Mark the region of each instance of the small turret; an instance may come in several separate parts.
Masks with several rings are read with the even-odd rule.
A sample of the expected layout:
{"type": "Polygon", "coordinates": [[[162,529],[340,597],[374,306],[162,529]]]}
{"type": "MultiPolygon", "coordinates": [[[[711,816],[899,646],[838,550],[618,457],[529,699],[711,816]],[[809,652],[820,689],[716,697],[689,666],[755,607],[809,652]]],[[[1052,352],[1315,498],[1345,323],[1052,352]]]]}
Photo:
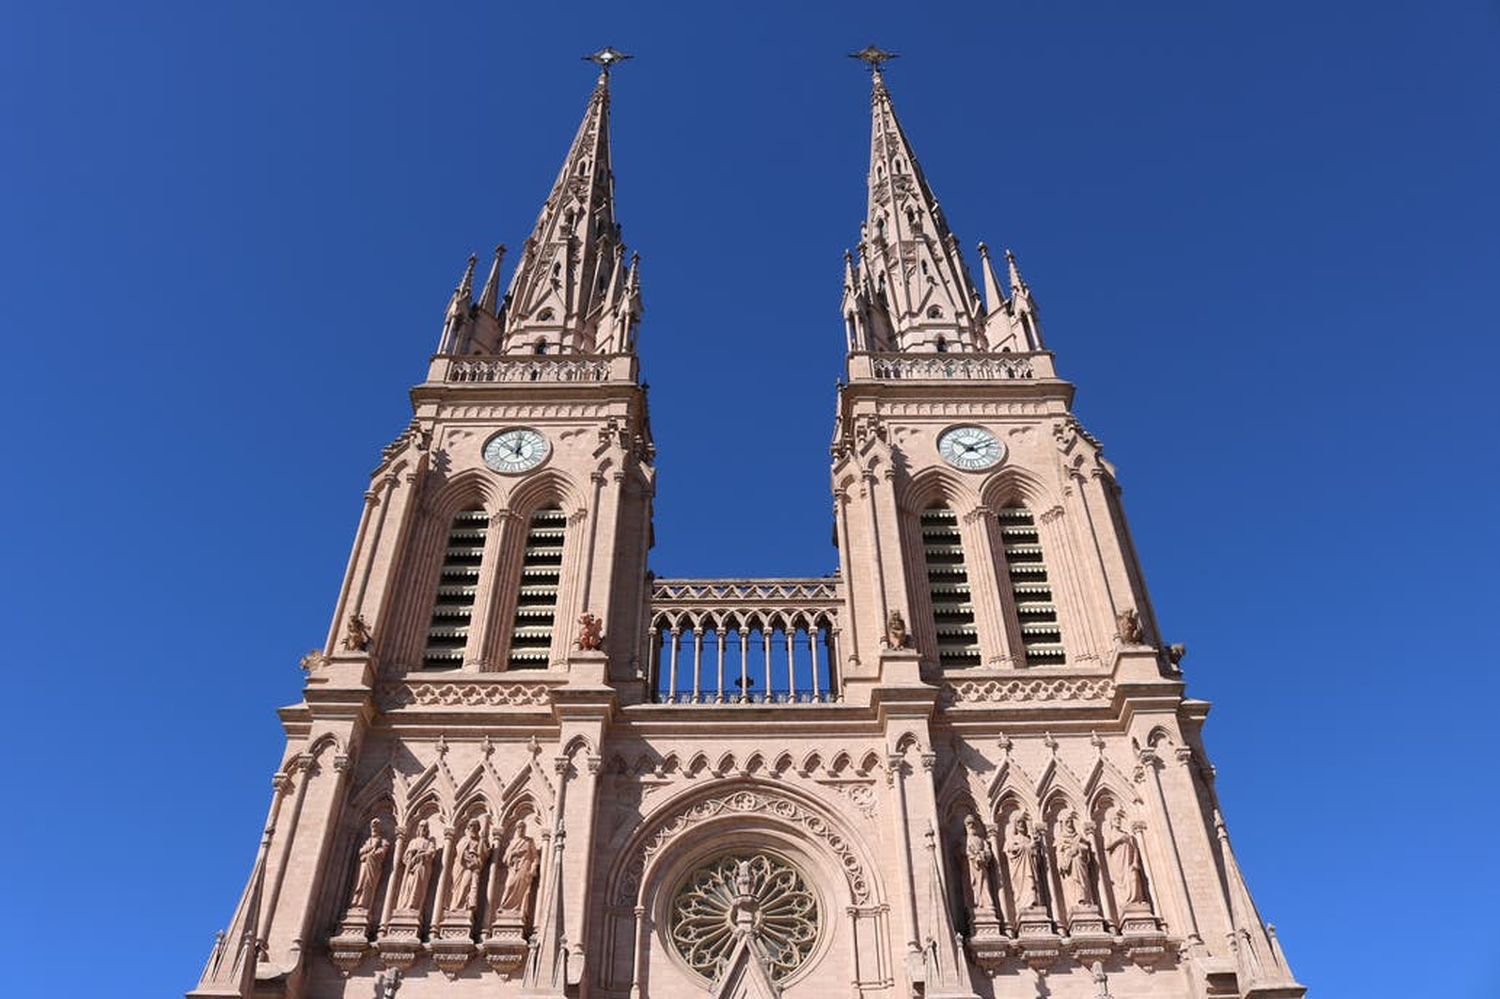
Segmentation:
{"type": "Polygon", "coordinates": [[[472,310],[473,278],[478,255],[470,254],[465,270],[450,299],[445,315],[438,353],[458,353],[462,351],[465,328],[469,325],[472,310]]]}

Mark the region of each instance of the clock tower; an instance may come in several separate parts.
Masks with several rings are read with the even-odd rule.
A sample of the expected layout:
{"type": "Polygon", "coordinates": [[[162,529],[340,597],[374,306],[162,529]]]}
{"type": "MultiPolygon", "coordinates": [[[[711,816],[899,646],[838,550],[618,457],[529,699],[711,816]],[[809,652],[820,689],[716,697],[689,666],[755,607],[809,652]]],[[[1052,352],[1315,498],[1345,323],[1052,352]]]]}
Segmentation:
{"type": "Polygon", "coordinates": [[[642,312],[638,269],[616,222],[609,132],[611,69],[628,56],[607,47],[581,123],[503,294],[501,247],[476,295],[473,256],[452,295],[408,426],[383,451],[371,477],[324,646],[303,656],[304,697],[280,712],[287,738],[248,883],[191,996],[418,999],[484,996],[649,997],[1119,997],[1294,999],[1305,994],[1252,900],[1228,839],[1201,733],[1209,704],[1186,695],[1182,647],[1164,641],[1125,522],[1116,470],[1071,411],[1074,387],[1059,376],[1031,290],[1006,252],[1003,283],[983,243],[977,285],[897,117],[881,69],[890,54],[872,47],[856,54],[872,71],[868,199],[857,252],[846,255],[841,310],[848,354],[837,398],[831,456],[835,548],[820,576],[667,579],[648,572],[656,459],[635,347],[642,312]]]}

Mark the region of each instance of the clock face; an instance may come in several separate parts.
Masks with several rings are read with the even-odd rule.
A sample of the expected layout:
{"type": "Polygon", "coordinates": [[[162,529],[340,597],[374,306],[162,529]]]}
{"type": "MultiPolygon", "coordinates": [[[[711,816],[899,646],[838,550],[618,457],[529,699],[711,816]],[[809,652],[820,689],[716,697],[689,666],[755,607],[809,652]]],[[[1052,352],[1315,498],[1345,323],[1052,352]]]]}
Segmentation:
{"type": "Polygon", "coordinates": [[[528,428],[513,428],[501,432],[492,437],[483,447],[483,458],[487,466],[496,471],[506,474],[515,474],[527,471],[539,465],[549,454],[550,446],[546,438],[537,432],[528,428]]]}
{"type": "Polygon", "coordinates": [[[999,463],[1005,457],[1005,447],[992,433],[983,428],[975,426],[957,426],[944,431],[938,438],[938,448],[942,457],[953,466],[966,470],[979,470],[989,468],[999,463]]]}

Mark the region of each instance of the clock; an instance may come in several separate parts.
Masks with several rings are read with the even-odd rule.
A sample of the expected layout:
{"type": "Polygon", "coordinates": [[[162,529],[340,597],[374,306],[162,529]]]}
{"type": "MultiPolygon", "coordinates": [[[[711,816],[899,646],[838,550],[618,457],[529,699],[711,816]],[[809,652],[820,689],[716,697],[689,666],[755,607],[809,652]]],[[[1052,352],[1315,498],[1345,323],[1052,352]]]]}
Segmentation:
{"type": "Polygon", "coordinates": [[[940,455],[950,464],[957,468],[965,470],[980,470],[992,467],[1000,462],[1005,456],[1005,446],[989,431],[979,426],[965,426],[951,427],[939,435],[937,443],[940,455]]]}
{"type": "Polygon", "coordinates": [[[505,474],[518,474],[537,467],[550,454],[550,445],[543,435],[529,428],[512,428],[500,432],[489,439],[484,446],[482,455],[486,465],[495,471],[505,474]]]}

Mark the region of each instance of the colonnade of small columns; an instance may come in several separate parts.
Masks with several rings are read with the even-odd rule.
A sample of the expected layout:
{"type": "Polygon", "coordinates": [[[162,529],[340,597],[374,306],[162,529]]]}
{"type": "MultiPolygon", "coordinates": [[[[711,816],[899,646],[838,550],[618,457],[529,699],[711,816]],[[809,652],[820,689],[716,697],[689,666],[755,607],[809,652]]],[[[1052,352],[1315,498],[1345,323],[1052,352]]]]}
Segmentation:
{"type": "Polygon", "coordinates": [[[838,631],[833,610],[766,613],[752,612],[695,615],[657,612],[647,637],[653,694],[658,703],[801,703],[830,701],[836,697],[833,673],[838,631]]]}

